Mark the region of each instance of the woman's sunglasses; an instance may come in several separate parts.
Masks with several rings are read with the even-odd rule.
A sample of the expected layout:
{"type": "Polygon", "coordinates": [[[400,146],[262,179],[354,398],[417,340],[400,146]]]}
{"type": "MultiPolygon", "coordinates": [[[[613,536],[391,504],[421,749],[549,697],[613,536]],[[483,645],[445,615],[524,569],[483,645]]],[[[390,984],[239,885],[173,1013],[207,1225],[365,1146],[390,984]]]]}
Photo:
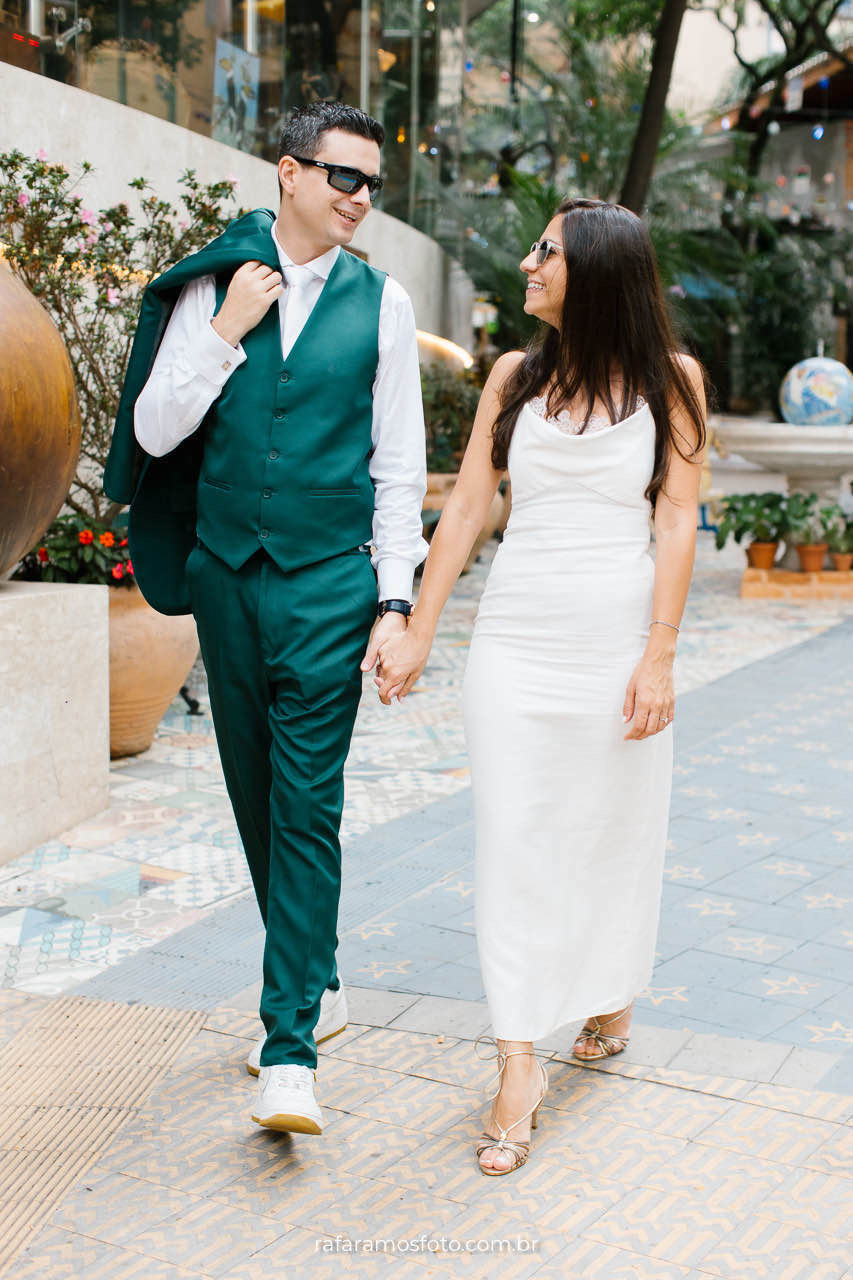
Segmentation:
{"type": "Polygon", "coordinates": [[[366,185],[371,202],[383,186],[384,180],[380,175],[367,175],[355,168],[292,155],[291,158],[301,164],[317,167],[326,171],[328,185],[337,190],[347,194],[354,194],[366,185]]]}
{"type": "Polygon", "coordinates": [[[535,255],[536,265],[541,267],[552,254],[558,254],[563,252],[562,248],[550,240],[544,239],[538,242],[535,242],[531,245],[529,253],[535,255]]]}

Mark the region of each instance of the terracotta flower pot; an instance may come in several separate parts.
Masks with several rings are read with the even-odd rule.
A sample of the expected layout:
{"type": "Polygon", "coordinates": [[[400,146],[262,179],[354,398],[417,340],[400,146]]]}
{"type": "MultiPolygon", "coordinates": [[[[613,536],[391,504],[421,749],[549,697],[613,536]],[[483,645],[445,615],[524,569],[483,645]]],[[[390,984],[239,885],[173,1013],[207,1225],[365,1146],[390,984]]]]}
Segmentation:
{"type": "Polygon", "coordinates": [[[805,545],[800,544],[795,547],[800,561],[800,565],[803,572],[819,572],[822,568],[827,551],[827,543],[805,545]]]}
{"type": "MultiPolygon", "coordinates": [[[[477,537],[462,571],[463,574],[470,571],[484,545],[505,522],[506,500],[499,490],[494,495],[481,530],[477,537]]],[[[427,490],[423,504],[425,510],[442,511],[456,483],[458,473],[431,473],[427,474],[427,490]]]]}
{"type": "Polygon", "coordinates": [[[151,746],[159,722],[188,675],[198,653],[198,644],[195,621],[191,615],[173,617],[160,614],[150,607],[135,584],[131,588],[117,587],[109,590],[110,635],[110,753],[112,758],[136,754],[151,746]]]}
{"type": "Polygon", "coordinates": [[[850,571],[853,566],[853,552],[847,553],[831,552],[831,556],[835,569],[841,572],[850,571]]]}
{"type": "Polygon", "coordinates": [[[778,542],[753,541],[745,548],[749,567],[768,570],[772,568],[778,547],[778,542]]]}

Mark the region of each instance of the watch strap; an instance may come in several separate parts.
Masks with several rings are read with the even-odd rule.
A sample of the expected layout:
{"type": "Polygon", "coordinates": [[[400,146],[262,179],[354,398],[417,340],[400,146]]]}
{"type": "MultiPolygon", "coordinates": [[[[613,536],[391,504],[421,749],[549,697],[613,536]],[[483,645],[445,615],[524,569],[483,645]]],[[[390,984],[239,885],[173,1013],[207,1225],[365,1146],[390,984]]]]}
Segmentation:
{"type": "Polygon", "coordinates": [[[396,612],[408,617],[412,614],[412,605],[410,601],[399,599],[385,599],[379,602],[377,610],[377,617],[381,618],[387,613],[392,612],[396,612]]]}

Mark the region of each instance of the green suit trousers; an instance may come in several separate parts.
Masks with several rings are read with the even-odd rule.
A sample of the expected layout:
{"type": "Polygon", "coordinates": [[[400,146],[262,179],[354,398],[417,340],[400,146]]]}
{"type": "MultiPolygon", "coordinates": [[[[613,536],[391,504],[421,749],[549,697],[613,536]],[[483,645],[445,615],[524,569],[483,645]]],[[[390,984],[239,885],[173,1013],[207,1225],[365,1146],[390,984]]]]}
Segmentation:
{"type": "Polygon", "coordinates": [[[377,610],[376,578],[367,553],[357,550],[287,573],[261,550],[235,572],[199,543],[188,557],[186,575],[209,685],[211,710],[227,789],[243,844],[266,931],[260,1011],[267,1035],[261,1058],[262,1066],[289,1063],[317,1067],[313,1033],[324,988],[339,986],[335,965],[341,872],[339,833],[343,801],[343,773],[362,687],[361,662],[377,610]]]}

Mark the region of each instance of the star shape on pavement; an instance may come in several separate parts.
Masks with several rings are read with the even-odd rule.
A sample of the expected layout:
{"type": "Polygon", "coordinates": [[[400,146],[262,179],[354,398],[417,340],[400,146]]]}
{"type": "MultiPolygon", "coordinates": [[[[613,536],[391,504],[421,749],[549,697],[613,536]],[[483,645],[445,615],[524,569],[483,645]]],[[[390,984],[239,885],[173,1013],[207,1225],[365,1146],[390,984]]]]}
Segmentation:
{"type": "Polygon", "coordinates": [[[756,762],[753,761],[742,764],[742,768],[746,771],[753,774],[774,774],[778,773],[778,768],[774,765],[768,762],[756,762]]]}
{"type": "Polygon", "coordinates": [[[372,923],[366,925],[360,929],[354,930],[362,940],[366,940],[374,936],[393,936],[397,926],[397,922],[384,922],[382,923],[372,923]]]}
{"type": "Polygon", "coordinates": [[[702,878],[703,872],[701,867],[688,867],[678,864],[670,868],[665,869],[664,875],[673,880],[698,879],[702,878]]]}
{"type": "Polygon", "coordinates": [[[832,1041],[838,1041],[844,1043],[853,1044],[853,1027],[847,1028],[836,1020],[830,1027],[824,1027],[808,1025],[806,1029],[816,1033],[811,1038],[811,1043],[822,1043],[832,1041]]]}
{"type": "Polygon", "coordinates": [[[688,909],[695,909],[699,911],[700,915],[707,916],[720,915],[734,917],[736,912],[731,902],[716,902],[711,898],[706,897],[700,902],[694,902],[686,904],[688,909]]]}
{"type": "Polygon", "coordinates": [[[811,895],[803,895],[808,909],[841,908],[850,903],[853,899],[840,897],[829,892],[821,896],[811,895]]]}
{"type": "Polygon", "coordinates": [[[718,820],[729,819],[737,821],[745,820],[749,818],[749,813],[731,808],[713,809],[706,810],[706,816],[711,820],[717,821],[718,820]]]}
{"type": "Polygon", "coordinates": [[[405,975],[412,962],[407,960],[396,963],[376,960],[370,962],[367,966],[360,968],[357,972],[367,974],[374,979],[378,979],[390,974],[405,975]]]}
{"type": "Polygon", "coordinates": [[[689,786],[679,789],[681,794],[693,798],[698,797],[702,797],[715,799],[718,798],[719,793],[713,789],[708,787],[689,786]]]}
{"type": "Polygon", "coordinates": [[[768,987],[767,995],[791,994],[808,995],[810,989],[817,987],[819,983],[799,979],[795,975],[791,975],[785,979],[777,978],[765,978],[761,980],[768,987]]]}
{"type": "Polygon", "coordinates": [[[764,869],[768,871],[772,871],[781,876],[795,876],[809,878],[811,874],[802,863],[798,864],[786,863],[781,860],[774,864],[765,864],[764,869]]]}
{"type": "Polygon", "coordinates": [[[778,842],[779,837],[765,834],[760,832],[746,834],[738,834],[736,838],[738,845],[742,847],[746,847],[752,845],[758,845],[769,846],[778,842]]]}
{"type": "Polygon", "coordinates": [[[800,810],[808,816],[813,817],[820,818],[828,820],[842,816],[843,810],[827,805],[820,806],[816,805],[801,805],[800,810]]]}
{"type": "Polygon", "coordinates": [[[687,1002],[687,997],[684,993],[688,990],[686,986],[681,986],[670,988],[656,988],[649,986],[641,994],[640,998],[649,1000],[653,1004],[657,1006],[666,1001],[687,1002]]]}
{"type": "Polygon", "coordinates": [[[704,754],[706,755],[691,755],[689,758],[692,764],[715,764],[723,762],[724,757],[721,755],[704,754]]]}
{"type": "Polygon", "coordinates": [[[474,886],[466,883],[460,880],[454,884],[446,884],[442,886],[446,891],[459,893],[463,898],[474,892],[474,886]]]}
{"type": "Polygon", "coordinates": [[[765,935],[751,938],[740,938],[732,937],[728,940],[734,950],[738,952],[747,952],[762,955],[769,951],[778,951],[783,949],[781,944],[770,942],[765,935]]]}

